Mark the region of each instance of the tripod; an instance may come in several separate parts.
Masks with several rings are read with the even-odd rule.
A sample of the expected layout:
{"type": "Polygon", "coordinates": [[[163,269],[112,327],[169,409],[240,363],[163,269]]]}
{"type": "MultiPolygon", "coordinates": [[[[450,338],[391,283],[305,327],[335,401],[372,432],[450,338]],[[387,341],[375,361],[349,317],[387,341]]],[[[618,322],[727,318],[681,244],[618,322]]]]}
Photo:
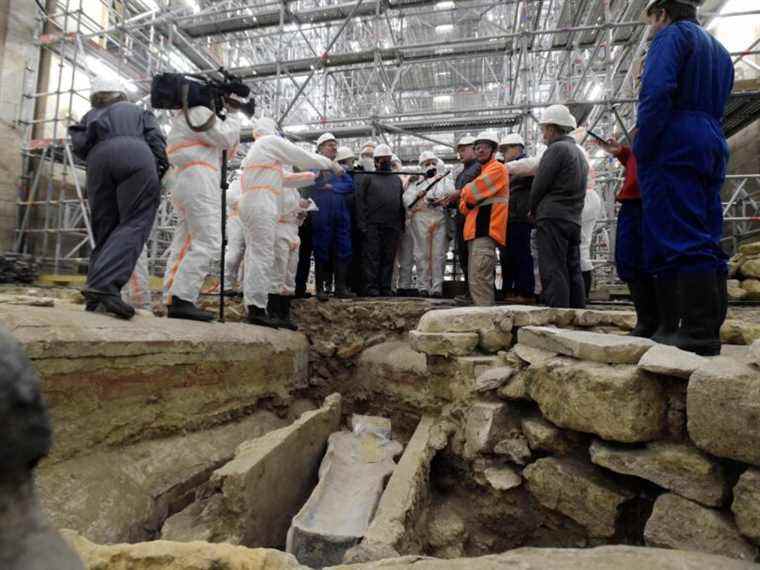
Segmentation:
{"type": "Polygon", "coordinates": [[[227,150],[222,150],[221,178],[220,182],[221,194],[221,244],[220,267],[220,290],[219,294],[220,298],[219,307],[219,322],[224,323],[225,319],[224,315],[225,309],[225,273],[226,257],[227,235],[227,214],[226,210],[227,206],[227,192],[229,185],[227,180],[228,170],[228,161],[227,150]]]}

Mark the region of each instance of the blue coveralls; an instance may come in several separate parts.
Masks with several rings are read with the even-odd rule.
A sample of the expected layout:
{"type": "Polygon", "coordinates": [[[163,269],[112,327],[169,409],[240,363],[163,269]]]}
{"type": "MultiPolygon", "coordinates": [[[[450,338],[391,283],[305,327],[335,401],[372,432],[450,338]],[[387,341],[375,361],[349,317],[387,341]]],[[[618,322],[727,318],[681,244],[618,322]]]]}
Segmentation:
{"type": "Polygon", "coordinates": [[[350,262],[352,255],[351,232],[351,217],[347,197],[353,193],[353,180],[350,174],[344,174],[340,176],[322,171],[311,188],[311,197],[320,209],[312,214],[313,248],[316,262],[327,265],[331,263],[333,255],[338,262],[345,263],[350,262]]]}
{"type": "Polygon", "coordinates": [[[638,162],[639,183],[643,201],[645,261],[648,271],[661,277],[684,272],[726,271],[726,257],[720,246],[723,222],[720,191],[725,178],[728,155],[728,147],[720,125],[725,105],[733,86],[734,70],[731,58],[723,46],[693,21],[679,21],[661,30],[654,39],[648,53],[642,78],[634,152],[638,162]]]}

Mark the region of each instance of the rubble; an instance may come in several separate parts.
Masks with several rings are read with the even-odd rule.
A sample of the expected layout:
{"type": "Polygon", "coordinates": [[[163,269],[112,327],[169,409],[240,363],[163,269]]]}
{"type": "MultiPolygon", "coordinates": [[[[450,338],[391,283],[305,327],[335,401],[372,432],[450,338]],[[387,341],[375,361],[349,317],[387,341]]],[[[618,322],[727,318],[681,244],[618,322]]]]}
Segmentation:
{"type": "Polygon", "coordinates": [[[736,523],[741,533],[756,544],[760,544],[760,469],[749,468],[742,474],[733,490],[734,497],[731,509],[735,516],[736,523]]]}

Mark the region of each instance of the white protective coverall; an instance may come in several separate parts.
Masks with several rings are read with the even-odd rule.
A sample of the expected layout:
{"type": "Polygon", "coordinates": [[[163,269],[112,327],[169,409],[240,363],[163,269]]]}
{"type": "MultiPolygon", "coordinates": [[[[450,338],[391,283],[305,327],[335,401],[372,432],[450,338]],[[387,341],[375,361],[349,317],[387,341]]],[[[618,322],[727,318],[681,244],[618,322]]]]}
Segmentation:
{"type": "MultiPolygon", "coordinates": [[[[195,132],[189,126],[183,112],[179,111],[172,120],[172,126],[168,137],[167,154],[175,171],[170,187],[171,201],[179,218],[167,261],[164,282],[164,303],[170,304],[172,295],[195,304],[209,268],[210,262],[219,255],[221,246],[221,223],[220,174],[222,150],[226,149],[231,157],[239,142],[240,132],[240,121],[233,115],[229,114],[224,122],[217,118],[213,127],[204,132],[195,132]]],[[[188,113],[193,126],[202,124],[213,114],[210,109],[203,107],[192,107],[188,113]]]]}
{"type": "MultiPolygon", "coordinates": [[[[411,232],[410,211],[406,211],[405,229],[401,237],[398,248],[394,278],[393,282],[398,284],[396,286],[397,290],[407,290],[412,289],[413,281],[413,269],[414,265],[413,244],[411,232]]],[[[404,192],[408,188],[410,177],[407,175],[400,175],[404,192]]]]}
{"type": "Polygon", "coordinates": [[[333,162],[324,156],[304,150],[285,139],[274,135],[275,123],[268,119],[259,119],[253,127],[255,140],[242,164],[240,214],[245,233],[245,272],[243,288],[245,305],[265,309],[272,286],[272,276],[275,260],[275,247],[277,224],[279,217],[279,199],[283,189],[283,165],[292,164],[301,170],[316,169],[333,169],[333,162]]]}
{"type": "Polygon", "coordinates": [[[447,172],[444,163],[439,160],[436,167],[436,178],[419,178],[404,191],[403,199],[405,207],[410,210],[410,223],[406,232],[411,232],[414,248],[414,258],[417,271],[417,287],[419,291],[434,294],[442,294],[446,255],[448,248],[448,235],[446,225],[446,213],[443,206],[435,206],[431,203],[446,199],[457,193],[450,175],[446,175],[435,184],[427,194],[414,203],[418,196],[438,177],[447,172]]]}
{"type": "Polygon", "coordinates": [[[241,182],[239,178],[231,182],[227,192],[227,245],[225,255],[225,286],[231,286],[238,280],[240,268],[242,263],[245,251],[245,242],[243,226],[240,217],[241,182]]]}
{"type": "Polygon", "coordinates": [[[150,288],[147,249],[144,247],[127,284],[121,290],[122,297],[125,302],[137,309],[143,309],[152,312],[152,301],[150,288]]]}
{"type": "Polygon", "coordinates": [[[578,147],[582,152],[588,166],[587,189],[581,219],[581,242],[580,247],[581,271],[585,272],[593,270],[590,251],[594,227],[602,212],[602,201],[595,189],[596,176],[596,172],[585,149],[579,143],[578,147]]]}
{"type": "Polygon", "coordinates": [[[305,219],[305,211],[301,206],[302,198],[298,188],[309,186],[313,184],[317,176],[312,172],[291,173],[285,172],[283,176],[283,188],[278,201],[279,218],[278,218],[275,238],[274,265],[270,293],[277,295],[290,296],[295,296],[295,282],[299,256],[300,241],[299,234],[299,227],[305,219]]]}

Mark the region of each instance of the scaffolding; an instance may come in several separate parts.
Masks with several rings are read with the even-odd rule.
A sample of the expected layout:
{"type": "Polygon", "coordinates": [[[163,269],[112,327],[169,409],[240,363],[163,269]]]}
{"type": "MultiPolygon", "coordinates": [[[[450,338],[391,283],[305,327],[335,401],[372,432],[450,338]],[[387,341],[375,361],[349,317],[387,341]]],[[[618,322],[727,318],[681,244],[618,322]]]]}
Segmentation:
{"type": "MultiPolygon", "coordinates": [[[[15,249],[37,256],[53,272],[81,273],[93,244],[86,198],[83,165],[76,163],[66,142],[66,128],[88,110],[89,75],[116,74],[128,82],[132,98],[146,105],[151,76],[163,70],[213,74],[221,65],[243,78],[253,91],[260,112],[273,117],[292,140],[310,142],[329,129],[345,144],[354,146],[368,137],[392,144],[404,162],[413,162],[422,150],[432,150],[453,161],[455,143],[462,135],[490,127],[502,134],[519,130],[533,153],[541,149],[537,115],[550,104],[566,103],[586,128],[624,139],[635,121],[636,84],[647,43],[647,29],[640,16],[647,0],[316,0],[277,1],[217,0],[48,0],[38,15],[39,58],[29,69],[19,124],[25,128],[24,166],[15,249]]],[[[593,253],[601,275],[613,277],[615,197],[622,169],[587,145],[598,172],[597,188],[605,206],[605,219],[599,224],[593,253]]],[[[727,182],[738,186],[726,197],[727,239],[733,245],[746,233],[757,231],[757,175],[749,174],[727,182]]],[[[733,94],[726,120],[728,136],[747,125],[760,113],[760,91],[751,89],[733,94]]],[[[164,198],[149,243],[152,273],[159,274],[175,221],[170,204],[164,198]]],[[[739,76],[757,77],[759,39],[733,55],[739,76]]],[[[702,20],[707,27],[717,18],[758,17],[760,10],[735,13],[721,12],[727,0],[706,0],[702,20]]],[[[169,115],[157,113],[165,125],[169,115]]]]}

